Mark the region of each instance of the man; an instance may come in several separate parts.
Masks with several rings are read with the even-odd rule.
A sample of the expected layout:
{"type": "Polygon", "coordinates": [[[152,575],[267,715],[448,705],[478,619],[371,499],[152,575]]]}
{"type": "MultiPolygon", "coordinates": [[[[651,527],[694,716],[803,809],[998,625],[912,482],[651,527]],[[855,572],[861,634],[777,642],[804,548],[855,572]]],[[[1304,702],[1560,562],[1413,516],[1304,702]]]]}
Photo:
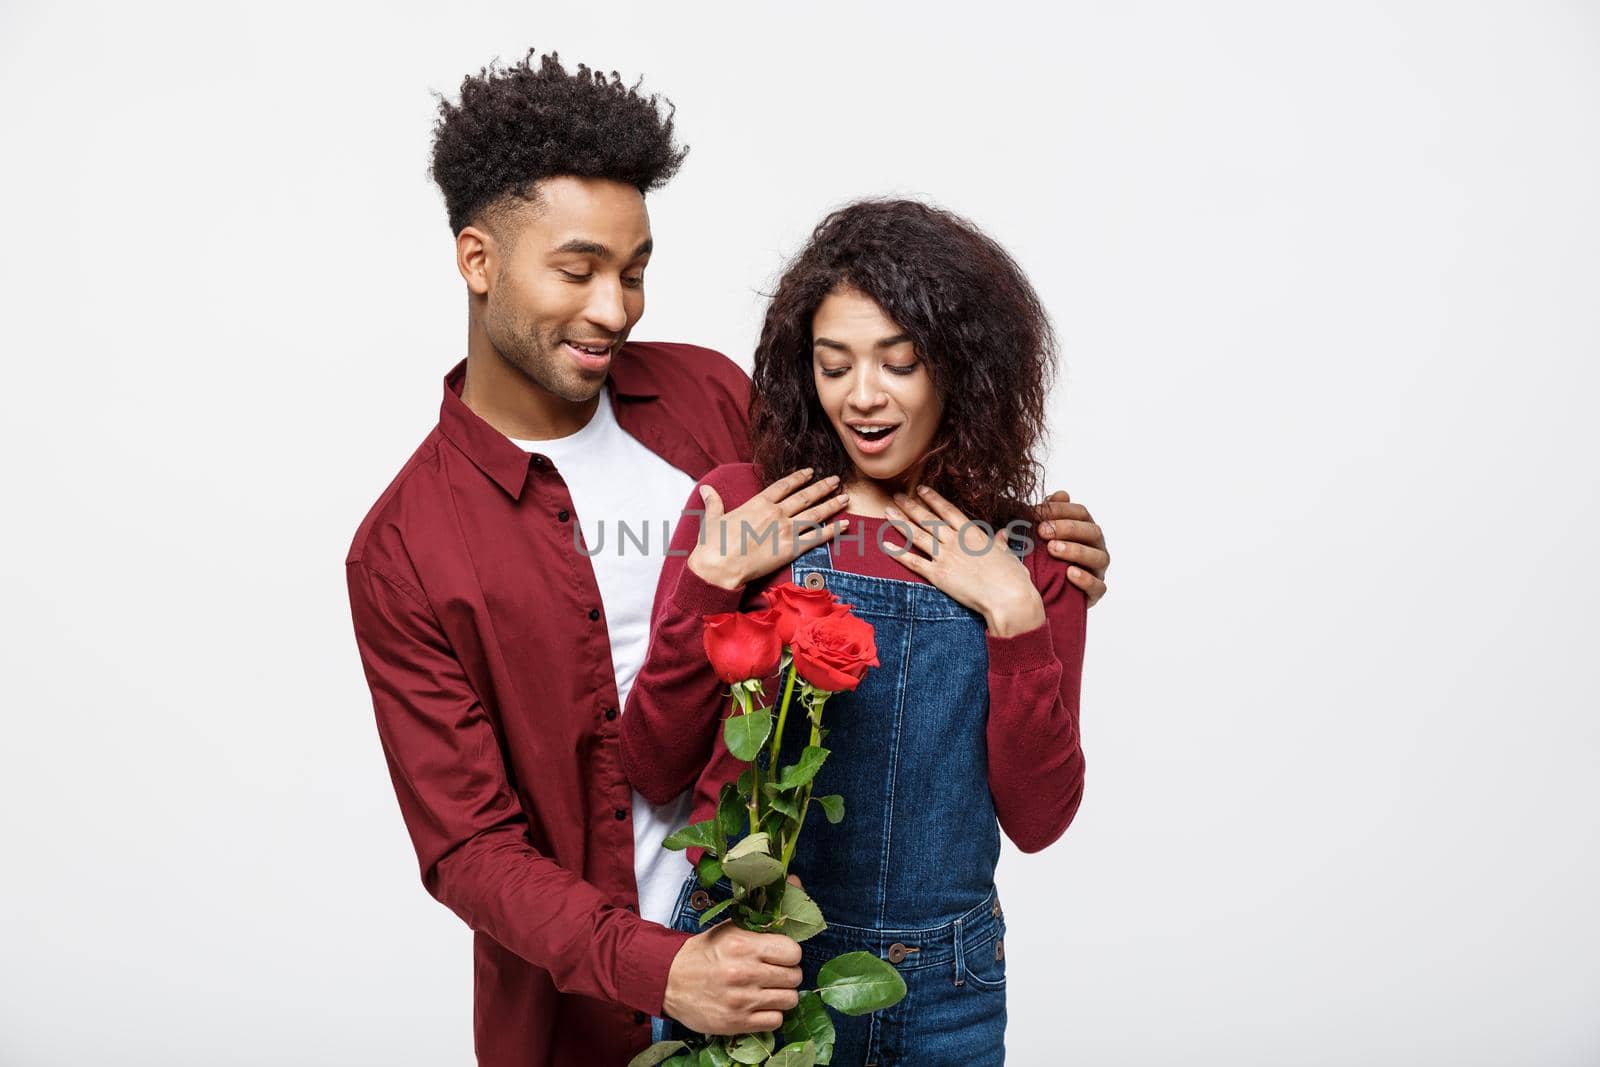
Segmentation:
{"type": "MultiPolygon", "coordinates": [[[[650,1017],[668,1014],[702,1033],[735,1033],[775,1028],[795,999],[800,951],[791,940],[721,926],[693,937],[664,928],[685,869],[659,842],[685,819],[682,801],[657,810],[631,792],[620,767],[617,720],[644,653],[660,555],[591,549],[604,535],[601,518],[675,517],[693,482],[719,463],[746,460],[747,379],[725,356],[693,346],[626,341],[643,312],[643,275],[653,248],[643,194],[669,180],[684,157],[656,100],[581,66],[569,75],[553,55],[534,61],[465,79],[459,104],[441,104],[432,171],[445,197],[469,305],[467,359],[447,374],[439,422],[361,523],[346,560],[352,616],[388,765],[428,890],[474,929],[476,1054],[483,1067],[620,1064],[651,1041],[650,1017]]],[[[1088,513],[1061,494],[1048,505],[1052,553],[1075,563],[1073,581],[1097,600],[1109,556],[1088,513]]]]}

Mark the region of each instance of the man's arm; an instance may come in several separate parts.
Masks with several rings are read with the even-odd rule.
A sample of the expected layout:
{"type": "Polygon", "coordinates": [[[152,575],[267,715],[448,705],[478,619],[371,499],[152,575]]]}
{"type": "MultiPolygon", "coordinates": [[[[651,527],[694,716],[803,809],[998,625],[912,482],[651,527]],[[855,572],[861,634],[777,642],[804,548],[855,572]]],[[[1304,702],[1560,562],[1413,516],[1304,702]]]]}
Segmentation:
{"type": "Polygon", "coordinates": [[[733,1034],[773,1029],[781,1024],[781,1013],[794,1006],[801,977],[799,945],[787,937],[722,926],[694,936],[648,922],[610,901],[600,890],[530,846],[527,816],[510,785],[493,725],[473,691],[424,597],[407,583],[354,560],[346,568],[357,641],[373,697],[380,736],[401,809],[417,853],[425,889],[469,925],[549,973],[559,990],[601,998],[658,1016],[665,1010],[700,1033],[733,1034]]]}
{"type": "Polygon", "coordinates": [[[473,928],[549,972],[561,991],[594,996],[660,1015],[672,960],[689,936],[649,923],[610,901],[600,890],[530,846],[527,816],[508,780],[495,730],[422,595],[407,583],[354,560],[346,568],[356,638],[374,701],[378,730],[402,812],[416,851],[425,889],[473,928]]]}
{"type": "Polygon", "coordinates": [[[1035,506],[1039,521],[1035,528],[1049,555],[1068,564],[1067,579],[1086,594],[1089,607],[1093,606],[1105,595],[1107,588],[1105,578],[1110,558],[1103,531],[1083,505],[1072,502],[1068,492],[1059,490],[1050,495],[1044,502],[1035,506]]]}

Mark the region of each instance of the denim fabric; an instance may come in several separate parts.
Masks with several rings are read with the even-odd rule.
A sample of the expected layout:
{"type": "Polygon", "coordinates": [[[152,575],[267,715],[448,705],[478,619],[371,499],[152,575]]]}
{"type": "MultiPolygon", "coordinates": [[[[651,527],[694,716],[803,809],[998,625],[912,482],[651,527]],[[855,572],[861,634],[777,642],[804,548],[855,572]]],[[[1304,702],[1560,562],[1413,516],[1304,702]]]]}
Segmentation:
{"type": "MultiPolygon", "coordinates": [[[[858,691],[832,696],[823,715],[830,755],[815,779],[814,794],[841,793],[847,810],[842,824],[832,825],[813,807],[791,867],[822,907],[829,929],[802,944],[805,988],[814,988],[819,966],[843,952],[866,950],[897,963],[909,991],[899,1005],[855,1019],[833,1013],[838,1035],[833,1065],[1000,1065],[1004,1059],[1005,1002],[1004,921],[993,879],[1001,844],[987,776],[987,649],[983,619],[930,585],[853,574],[833,569],[829,547],[821,544],[793,562],[794,583],[821,582],[874,628],[880,666],[869,671],[858,691]]],[[[725,881],[697,899],[692,875],[680,894],[677,929],[699,931],[697,901],[706,907],[732,893],[725,881]]],[[[806,740],[804,717],[791,708],[783,762],[793,762],[806,740]]]]}

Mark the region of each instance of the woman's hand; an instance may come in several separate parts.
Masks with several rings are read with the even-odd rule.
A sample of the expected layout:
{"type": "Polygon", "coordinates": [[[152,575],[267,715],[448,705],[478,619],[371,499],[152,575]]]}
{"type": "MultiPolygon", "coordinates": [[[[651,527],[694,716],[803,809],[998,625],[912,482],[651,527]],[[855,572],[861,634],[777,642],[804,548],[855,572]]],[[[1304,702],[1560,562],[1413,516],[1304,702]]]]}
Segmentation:
{"type": "Polygon", "coordinates": [[[697,545],[688,556],[687,565],[702,581],[733,590],[792,561],[805,551],[836,536],[849,520],[823,523],[848,502],[848,493],[831,495],[840,483],[836,475],[805,485],[814,470],[806,467],[781,479],[726,515],[719,495],[708,485],[699,489],[706,508],[697,545]]]}
{"type": "Polygon", "coordinates": [[[926,555],[908,551],[895,557],[903,566],[926,579],[951,598],[984,616],[991,635],[1009,638],[1036,628],[1046,620],[1043,602],[1023,562],[1011,553],[1004,529],[987,538],[979,526],[965,527],[970,520],[958,509],[926,485],[918,488],[919,500],[902,493],[894,494],[895,507],[886,508],[889,518],[896,520],[912,546],[926,555]]]}

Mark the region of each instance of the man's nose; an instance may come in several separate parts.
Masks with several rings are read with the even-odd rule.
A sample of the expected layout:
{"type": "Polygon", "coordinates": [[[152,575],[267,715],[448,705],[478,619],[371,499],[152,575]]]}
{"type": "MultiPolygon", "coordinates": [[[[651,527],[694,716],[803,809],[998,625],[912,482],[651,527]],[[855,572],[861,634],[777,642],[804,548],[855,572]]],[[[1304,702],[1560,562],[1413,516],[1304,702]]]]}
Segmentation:
{"type": "Polygon", "coordinates": [[[590,299],[584,313],[591,323],[613,334],[621,334],[627,323],[627,314],[620,279],[596,279],[591,291],[590,299]]]}

